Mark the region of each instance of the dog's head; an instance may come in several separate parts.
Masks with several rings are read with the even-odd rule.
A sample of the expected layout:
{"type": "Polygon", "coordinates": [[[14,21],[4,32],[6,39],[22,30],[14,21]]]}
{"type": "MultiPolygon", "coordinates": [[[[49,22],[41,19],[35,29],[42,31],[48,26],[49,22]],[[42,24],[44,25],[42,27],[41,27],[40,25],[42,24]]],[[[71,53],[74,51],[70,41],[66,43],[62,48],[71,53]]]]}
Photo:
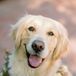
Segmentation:
{"type": "Polygon", "coordinates": [[[20,48],[22,52],[24,51],[26,57],[27,55],[27,61],[28,63],[26,64],[33,68],[36,68],[40,66],[44,63],[45,63],[46,58],[47,59],[54,60],[60,59],[67,51],[68,45],[68,39],[66,30],[61,24],[54,20],[41,16],[38,16],[28,15],[24,17],[19,21],[19,22],[14,25],[16,25],[13,30],[12,35],[15,42],[16,49],[18,49],[17,52],[20,48]]]}

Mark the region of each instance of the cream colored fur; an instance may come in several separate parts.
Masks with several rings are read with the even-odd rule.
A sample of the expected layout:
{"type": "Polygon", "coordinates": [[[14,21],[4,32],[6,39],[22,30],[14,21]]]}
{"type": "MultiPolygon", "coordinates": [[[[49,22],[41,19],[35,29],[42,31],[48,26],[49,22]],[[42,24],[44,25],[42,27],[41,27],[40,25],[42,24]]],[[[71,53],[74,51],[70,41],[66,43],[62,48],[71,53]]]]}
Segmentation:
{"type": "MultiPolygon", "coordinates": [[[[63,58],[66,52],[67,54],[68,46],[68,37],[66,29],[63,26],[63,25],[56,21],[49,18],[48,18],[41,16],[29,15],[27,15],[25,16],[18,21],[14,26],[12,32],[12,36],[14,40],[15,44],[15,51],[12,53],[13,54],[9,56],[9,66],[11,69],[9,71],[10,76],[65,76],[60,74],[62,73],[58,73],[59,68],[62,66],[61,60],[62,56],[63,58]],[[27,48],[29,53],[33,53],[33,51],[31,47],[30,46],[33,40],[37,39],[38,38],[42,38],[42,39],[44,42],[46,46],[45,45],[45,49],[40,56],[40,57],[45,58],[44,62],[37,68],[33,68],[29,67],[28,62],[27,64],[26,48],[24,46],[25,43],[27,46],[27,48]],[[35,27],[36,30],[33,32],[28,31],[28,27],[29,27],[31,26],[35,27]],[[48,36],[47,32],[50,32],[48,31],[52,31],[54,32],[54,36],[48,36]]],[[[67,73],[69,73],[68,71],[67,73]]],[[[67,76],[69,76],[68,74],[67,76]]]]}

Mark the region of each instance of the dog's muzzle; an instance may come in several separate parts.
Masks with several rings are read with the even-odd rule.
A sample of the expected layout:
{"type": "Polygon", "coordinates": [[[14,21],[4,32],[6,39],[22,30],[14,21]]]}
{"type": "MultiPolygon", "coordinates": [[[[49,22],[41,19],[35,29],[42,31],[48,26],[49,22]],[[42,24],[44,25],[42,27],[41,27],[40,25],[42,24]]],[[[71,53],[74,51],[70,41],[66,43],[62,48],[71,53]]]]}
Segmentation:
{"type": "Polygon", "coordinates": [[[33,41],[31,46],[35,53],[34,55],[33,55],[29,53],[28,52],[26,45],[25,46],[26,52],[28,63],[29,66],[33,68],[36,68],[40,66],[44,60],[44,58],[42,58],[37,54],[39,54],[43,51],[45,47],[44,42],[43,42],[39,40],[34,40],[36,41],[33,41]]]}

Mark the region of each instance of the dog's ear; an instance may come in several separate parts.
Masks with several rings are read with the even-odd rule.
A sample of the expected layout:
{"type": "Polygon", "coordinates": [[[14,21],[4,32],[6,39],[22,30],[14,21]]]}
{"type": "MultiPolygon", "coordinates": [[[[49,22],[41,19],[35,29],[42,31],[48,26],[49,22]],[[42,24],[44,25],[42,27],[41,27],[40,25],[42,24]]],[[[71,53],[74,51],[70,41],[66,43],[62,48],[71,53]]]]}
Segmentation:
{"type": "Polygon", "coordinates": [[[57,59],[61,57],[61,58],[65,57],[68,51],[69,45],[68,47],[69,43],[67,32],[65,28],[63,27],[61,27],[59,31],[58,43],[57,44],[56,48],[54,50],[53,55],[53,59],[57,59]]]}
{"type": "Polygon", "coordinates": [[[14,41],[16,49],[17,48],[19,48],[20,47],[22,38],[23,26],[14,26],[12,29],[11,35],[14,41]]]}

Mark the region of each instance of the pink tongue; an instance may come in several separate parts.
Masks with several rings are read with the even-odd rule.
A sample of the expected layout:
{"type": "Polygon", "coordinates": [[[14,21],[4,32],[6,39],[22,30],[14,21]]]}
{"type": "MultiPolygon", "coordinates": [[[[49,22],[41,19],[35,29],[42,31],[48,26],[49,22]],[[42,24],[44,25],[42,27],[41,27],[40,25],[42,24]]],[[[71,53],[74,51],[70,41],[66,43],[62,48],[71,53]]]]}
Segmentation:
{"type": "Polygon", "coordinates": [[[34,55],[30,55],[29,60],[30,65],[34,67],[38,67],[41,63],[42,62],[42,58],[39,57],[34,55]]]}

